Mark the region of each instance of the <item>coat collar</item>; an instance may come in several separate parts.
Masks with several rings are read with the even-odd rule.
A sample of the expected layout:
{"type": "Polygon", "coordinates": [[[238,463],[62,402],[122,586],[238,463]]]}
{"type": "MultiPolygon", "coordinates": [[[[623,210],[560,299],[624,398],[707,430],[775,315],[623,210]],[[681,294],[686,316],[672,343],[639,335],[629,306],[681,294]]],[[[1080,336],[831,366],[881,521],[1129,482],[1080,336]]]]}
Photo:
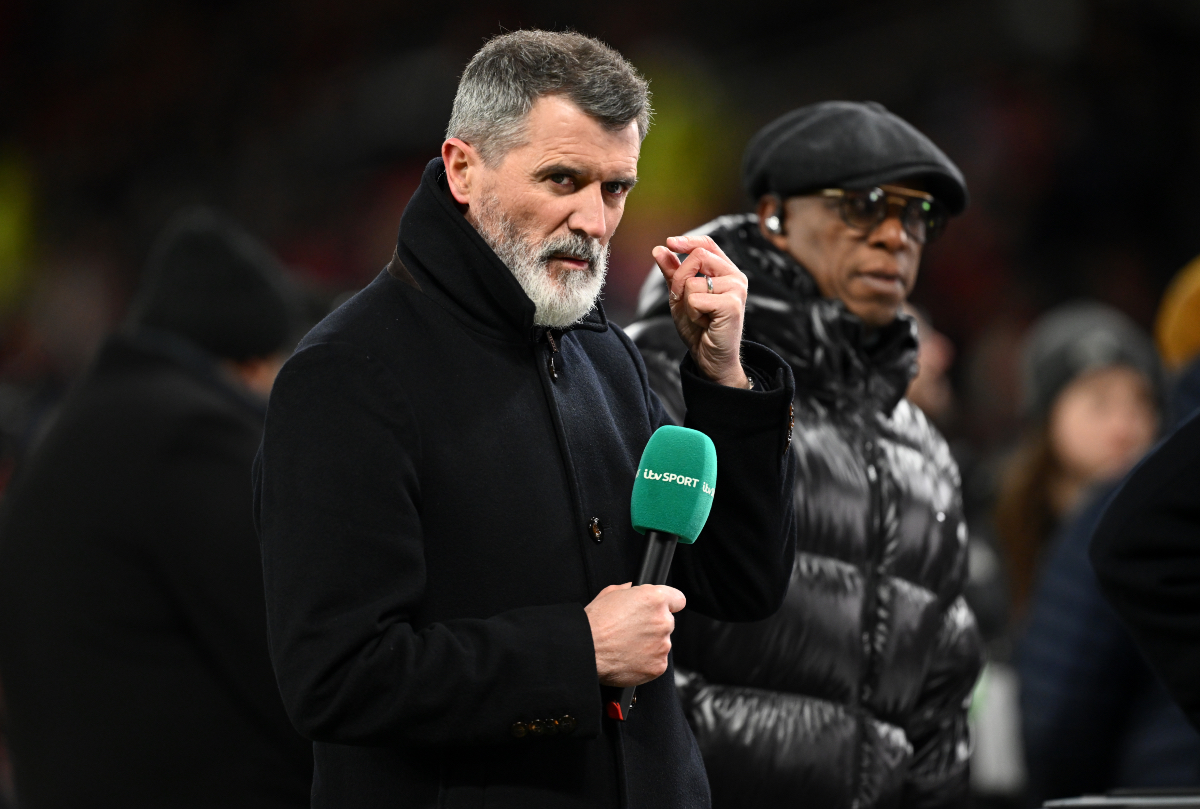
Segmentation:
{"type": "MultiPolygon", "coordinates": [[[[471,328],[500,339],[539,340],[548,330],[534,326],[535,307],[514,276],[462,214],[449,192],[442,158],[436,158],[427,165],[420,184],[402,216],[396,252],[423,292],[434,298],[471,328]]],[[[578,324],[555,332],[576,330],[605,331],[609,327],[602,307],[598,301],[596,307],[578,324]]]]}

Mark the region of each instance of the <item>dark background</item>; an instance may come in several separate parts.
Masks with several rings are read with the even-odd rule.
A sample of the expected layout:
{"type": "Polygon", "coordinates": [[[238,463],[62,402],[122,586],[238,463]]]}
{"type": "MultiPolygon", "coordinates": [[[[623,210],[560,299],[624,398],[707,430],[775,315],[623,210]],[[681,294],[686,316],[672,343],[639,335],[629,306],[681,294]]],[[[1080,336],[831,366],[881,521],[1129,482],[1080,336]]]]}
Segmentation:
{"type": "Polygon", "coordinates": [[[401,211],[426,161],[437,154],[458,74],[485,37],[519,27],[575,28],[620,48],[651,80],[658,115],[643,150],[640,182],[615,240],[606,304],[616,322],[627,322],[654,245],[719,213],[747,207],[737,179],[741,148],[757,127],[797,105],[829,98],[877,99],[924,130],[961,166],[971,187],[972,207],[926,255],[915,298],[959,347],[954,376],[962,407],[955,430],[984,449],[1002,443],[1013,430],[1014,356],[1022,331],[1036,313],[1069,297],[1089,296],[1113,303],[1148,327],[1166,280],[1200,249],[1195,224],[1200,213],[1200,2],[1179,0],[973,0],[753,3],[608,2],[587,5],[540,2],[458,3],[303,0],[246,3],[109,0],[0,1],[0,422],[5,458],[15,458],[107,330],[120,320],[154,234],[179,205],[203,200],[226,208],[275,248],[326,301],[369,282],[390,255],[401,211]]]}

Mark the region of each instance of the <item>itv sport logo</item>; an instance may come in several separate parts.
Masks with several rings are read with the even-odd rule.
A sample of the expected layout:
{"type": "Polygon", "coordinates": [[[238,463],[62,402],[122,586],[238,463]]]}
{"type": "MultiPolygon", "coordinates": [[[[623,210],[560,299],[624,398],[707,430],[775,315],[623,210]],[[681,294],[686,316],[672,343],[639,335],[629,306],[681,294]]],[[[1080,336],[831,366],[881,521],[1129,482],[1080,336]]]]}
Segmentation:
{"type": "Polygon", "coordinates": [[[643,477],[648,480],[653,480],[696,488],[698,483],[703,493],[711,496],[715,496],[715,488],[708,485],[705,481],[692,477],[669,472],[665,473],[657,473],[646,467],[642,472],[643,477]]]}

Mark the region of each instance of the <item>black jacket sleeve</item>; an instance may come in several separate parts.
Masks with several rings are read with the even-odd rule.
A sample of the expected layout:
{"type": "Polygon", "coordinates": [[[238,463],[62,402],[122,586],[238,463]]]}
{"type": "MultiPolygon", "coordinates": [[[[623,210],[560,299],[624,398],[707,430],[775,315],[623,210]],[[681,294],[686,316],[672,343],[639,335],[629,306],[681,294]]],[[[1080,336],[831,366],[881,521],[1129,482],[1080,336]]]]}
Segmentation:
{"type": "Polygon", "coordinates": [[[1185,422],[1129,475],[1110,501],[1092,539],[1091,560],[1104,593],[1151,664],[1193,724],[1200,729],[1200,413],[1185,422]]]}
{"type": "Polygon", "coordinates": [[[682,391],[688,407],[683,425],[703,432],[713,440],[717,455],[717,491],[708,522],[694,544],[679,546],[674,564],[672,583],[686,594],[689,608],[722,621],[759,621],[777,611],[785,596],[795,557],[795,540],[793,492],[795,460],[789,451],[794,383],[790,367],[768,349],[747,341],[742,348],[743,364],[756,382],[755,390],[741,390],[720,386],[702,377],[689,354],[681,364],[682,391]]]}
{"type": "Polygon", "coordinates": [[[444,745],[513,742],[508,730],[514,716],[577,716],[576,738],[599,733],[599,688],[589,623],[581,604],[564,604],[522,608],[484,619],[461,619],[415,627],[414,618],[424,597],[425,573],[418,467],[423,448],[401,385],[387,369],[358,348],[342,344],[318,344],[302,350],[284,366],[273,391],[256,472],[256,511],[262,549],[271,653],[286,708],[296,728],[313,740],[350,744],[444,745]]]}

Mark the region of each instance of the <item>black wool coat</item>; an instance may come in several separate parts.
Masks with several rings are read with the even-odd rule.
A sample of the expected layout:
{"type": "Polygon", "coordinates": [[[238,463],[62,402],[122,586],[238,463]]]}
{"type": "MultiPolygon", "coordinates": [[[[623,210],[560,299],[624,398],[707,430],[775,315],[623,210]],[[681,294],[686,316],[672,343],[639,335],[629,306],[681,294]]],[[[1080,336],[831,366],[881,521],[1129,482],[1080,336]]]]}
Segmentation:
{"type": "MultiPolygon", "coordinates": [[[[810,273],[761,237],[756,216],[724,216],[703,228],[750,278],[745,335],[771,348],[791,365],[796,378],[795,431],[797,557],[782,609],[764,621],[735,625],[686,614],[678,619],[675,642],[684,702],[708,768],[714,808],[780,806],[801,802],[830,809],[964,806],[968,797],[968,700],[981,664],[981,641],[963,595],[967,549],[958,471],[945,441],[919,410],[904,398],[917,348],[912,321],[905,316],[871,336],[841,302],[822,298],[810,273]]],[[[665,287],[648,282],[641,305],[645,318],[629,328],[661,396],[668,404],[677,400],[679,387],[673,370],[682,348],[665,313],[665,287]]]]}
{"type": "MultiPolygon", "coordinates": [[[[442,162],[434,160],[402,218],[397,254],[387,271],[308,334],[277,380],[269,408],[256,488],[273,658],[287,709],[297,728],[315,741],[314,807],[704,807],[709,801],[702,764],[675,693],[671,672],[639,688],[638,702],[624,724],[605,718],[585,605],[605,586],[634,578],[645,542],[630,526],[629,501],[640,454],[652,432],[666,421],[632,343],[597,310],[573,330],[548,332],[533,327],[533,306],[514,278],[459,212],[446,190],[442,162]]],[[[722,388],[684,369],[690,425],[713,437],[718,455],[718,492],[708,524],[695,545],[678,548],[672,580],[688,597],[688,608],[735,620],[761,618],[779,607],[792,558],[788,412],[793,383],[785,365],[768,350],[747,344],[743,355],[761,390],[722,388]]]]}
{"type": "Polygon", "coordinates": [[[1128,629],[1144,656],[1161,678],[1194,727],[1200,729],[1200,413],[1193,413],[1130,473],[1110,499],[1092,538],[1090,557],[1103,592],[1128,629]]]}
{"type": "Polygon", "coordinates": [[[76,809],[80,807],[307,807],[312,768],[311,746],[288,723],[268,657],[261,563],[252,518],[251,467],[261,436],[264,408],[225,384],[210,358],[176,337],[146,334],[111,337],[7,493],[0,522],[0,670],[9,714],[9,735],[19,805],[33,809],[76,809]]]}

